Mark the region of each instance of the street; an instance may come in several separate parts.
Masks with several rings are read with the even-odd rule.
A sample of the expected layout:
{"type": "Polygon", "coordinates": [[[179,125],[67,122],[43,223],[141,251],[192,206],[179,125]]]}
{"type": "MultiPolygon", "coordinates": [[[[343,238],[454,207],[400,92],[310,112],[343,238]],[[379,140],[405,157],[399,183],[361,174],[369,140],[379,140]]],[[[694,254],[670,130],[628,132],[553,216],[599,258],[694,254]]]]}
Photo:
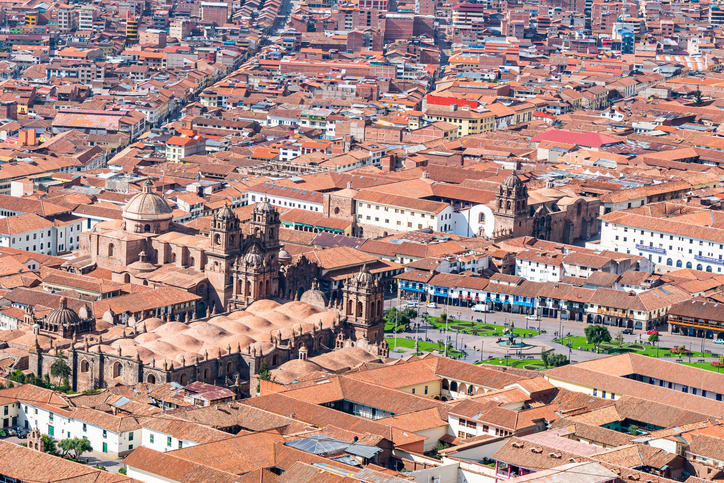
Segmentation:
{"type": "MultiPolygon", "coordinates": [[[[550,346],[557,352],[569,355],[569,348],[553,341],[557,332],[563,335],[585,336],[584,330],[588,323],[553,319],[540,317],[538,321],[527,320],[525,315],[500,312],[485,313],[473,312],[471,308],[438,306],[437,308],[428,308],[426,304],[419,304],[417,308],[419,314],[427,313],[435,318],[445,311],[451,319],[466,321],[475,321],[479,319],[485,323],[500,325],[511,323],[517,328],[536,329],[544,330],[546,333],[535,336],[534,340],[550,346]]],[[[657,345],[661,347],[675,347],[683,345],[695,352],[704,352],[709,351],[713,354],[724,353],[724,347],[713,343],[711,339],[694,338],[666,332],[661,328],[657,345]]],[[[480,360],[481,353],[477,352],[483,339],[490,339],[498,337],[484,337],[450,331],[449,336],[454,348],[467,351],[468,355],[461,359],[472,363],[480,360]],[[469,347],[475,347],[477,351],[472,351],[469,347]]],[[[397,336],[424,341],[427,337],[435,343],[445,336],[444,331],[439,331],[426,323],[419,316],[413,321],[420,324],[418,331],[408,331],[397,336]]],[[[596,354],[592,352],[571,349],[570,353],[572,362],[580,362],[603,357],[607,354],[596,354]]],[[[647,343],[649,335],[643,330],[633,330],[633,334],[623,334],[625,343],[647,343]]],[[[404,301],[393,298],[385,300],[385,309],[392,307],[404,308],[404,301]]],[[[412,348],[399,353],[394,352],[390,346],[390,357],[397,358],[405,357],[413,353],[412,348]]],[[[610,334],[614,341],[621,327],[609,327],[610,334]]],[[[705,358],[709,362],[718,359],[718,357],[705,358]]],[[[394,337],[394,333],[386,333],[386,337],[394,337]]],[[[502,357],[498,354],[493,357],[502,357]]]]}

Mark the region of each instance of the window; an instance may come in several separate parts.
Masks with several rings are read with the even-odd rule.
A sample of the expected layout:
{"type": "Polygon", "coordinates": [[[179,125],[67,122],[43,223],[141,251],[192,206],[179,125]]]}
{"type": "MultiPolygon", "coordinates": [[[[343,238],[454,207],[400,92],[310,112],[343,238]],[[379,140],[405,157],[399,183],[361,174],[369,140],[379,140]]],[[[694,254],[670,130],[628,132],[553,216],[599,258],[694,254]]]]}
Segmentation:
{"type": "Polygon", "coordinates": [[[415,388],[412,388],[412,394],[415,394],[416,390],[415,392],[415,388]]]}
{"type": "Polygon", "coordinates": [[[55,414],[51,413],[49,415],[49,421],[52,421],[50,422],[54,421],[54,415],[55,414]]]}
{"type": "Polygon", "coordinates": [[[129,435],[129,441],[133,441],[134,437],[134,433],[132,432],[130,432],[129,435]]]}
{"type": "Polygon", "coordinates": [[[170,447],[171,447],[172,443],[172,437],[168,436],[170,437],[167,437],[167,446],[170,447]]]}
{"type": "Polygon", "coordinates": [[[682,392],[687,393],[688,393],[688,386],[682,386],[682,392]]]}
{"type": "Polygon", "coordinates": [[[7,405],[3,407],[4,412],[4,416],[5,415],[7,416],[9,412],[9,409],[7,405]]]}
{"type": "Polygon", "coordinates": [[[107,432],[104,428],[102,435],[105,440],[107,437],[107,432]]]}
{"type": "Polygon", "coordinates": [[[597,389],[594,388],[593,391],[593,396],[597,396],[597,389]]]}
{"type": "Polygon", "coordinates": [[[428,393],[428,386],[425,386],[424,393],[426,396],[428,393]]]}
{"type": "Polygon", "coordinates": [[[87,424],[85,423],[84,422],[82,426],[83,432],[87,432],[87,424]]]}
{"type": "Polygon", "coordinates": [[[606,396],[606,391],[604,391],[606,390],[602,391],[602,398],[604,398],[605,400],[606,396]]]}
{"type": "Polygon", "coordinates": [[[149,441],[152,445],[154,442],[154,435],[152,434],[150,434],[149,441]]]}

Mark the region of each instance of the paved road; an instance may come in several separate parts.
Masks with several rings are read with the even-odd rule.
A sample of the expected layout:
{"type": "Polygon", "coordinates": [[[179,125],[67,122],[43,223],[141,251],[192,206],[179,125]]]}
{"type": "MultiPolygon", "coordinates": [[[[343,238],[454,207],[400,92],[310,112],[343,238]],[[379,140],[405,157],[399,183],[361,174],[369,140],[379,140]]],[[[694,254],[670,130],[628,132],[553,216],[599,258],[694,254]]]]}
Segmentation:
{"type": "MultiPolygon", "coordinates": [[[[439,316],[441,312],[447,312],[451,318],[467,321],[473,321],[479,319],[492,324],[503,325],[507,322],[514,324],[516,328],[542,329],[547,333],[536,336],[534,340],[550,346],[557,352],[569,354],[569,348],[552,341],[559,330],[564,335],[569,333],[574,336],[583,336],[587,323],[553,319],[541,317],[539,321],[528,321],[524,315],[497,312],[484,314],[472,312],[470,308],[441,306],[434,309],[421,305],[417,310],[422,313],[426,311],[432,316],[439,316]]],[[[724,345],[714,344],[712,340],[689,337],[663,332],[667,328],[661,327],[659,337],[661,347],[672,347],[683,345],[695,352],[699,352],[708,350],[715,354],[724,353],[724,345]]],[[[418,338],[425,341],[425,335],[435,343],[446,335],[423,323],[420,317],[414,322],[421,322],[421,328],[416,332],[411,331],[397,335],[401,337],[418,338]]],[[[449,332],[454,347],[461,348],[474,346],[479,348],[483,339],[492,339],[497,337],[485,338],[468,334],[460,334],[449,332]]],[[[570,350],[570,356],[573,361],[581,362],[606,356],[584,351],[570,350]]],[[[643,330],[634,330],[632,334],[624,334],[624,342],[636,342],[647,341],[649,336],[643,330]]],[[[480,353],[468,350],[468,355],[463,360],[471,363],[480,359],[480,353]]],[[[385,309],[394,306],[402,307],[395,299],[387,299],[385,309]]],[[[404,357],[412,353],[411,349],[402,353],[390,353],[390,357],[404,357]]],[[[614,327],[610,328],[612,338],[617,335],[619,328],[614,327]]],[[[706,358],[708,362],[716,358],[706,358]]],[[[387,338],[395,335],[388,333],[387,338]]]]}

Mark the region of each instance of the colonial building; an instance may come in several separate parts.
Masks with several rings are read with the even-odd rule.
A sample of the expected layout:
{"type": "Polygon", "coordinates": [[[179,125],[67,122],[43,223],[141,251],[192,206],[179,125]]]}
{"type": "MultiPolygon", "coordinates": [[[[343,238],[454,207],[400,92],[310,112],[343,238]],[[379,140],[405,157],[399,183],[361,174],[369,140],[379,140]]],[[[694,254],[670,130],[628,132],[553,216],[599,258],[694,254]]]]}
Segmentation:
{"type": "Polygon", "coordinates": [[[205,236],[184,226],[174,223],[172,209],[163,197],[153,192],[152,182],[146,181],[142,192],[131,198],[124,208],[122,220],[114,220],[98,223],[92,230],[81,235],[81,259],[112,271],[114,280],[123,283],[133,283],[156,287],[171,286],[183,289],[202,298],[196,305],[197,316],[204,316],[212,306],[222,311],[229,307],[245,307],[255,300],[278,297],[292,299],[295,295],[311,288],[311,283],[318,275],[318,266],[304,257],[292,258],[279,241],[280,220],[278,212],[266,201],[258,203],[251,216],[249,233],[242,233],[241,222],[229,207],[225,206],[213,216],[209,235],[205,236]]]}
{"type": "MultiPolygon", "coordinates": [[[[495,223],[492,238],[498,240],[512,237],[531,236],[539,239],[569,244],[577,239],[586,240],[598,233],[599,229],[597,219],[600,204],[599,200],[574,195],[550,188],[529,193],[527,188],[514,171],[499,187],[492,211],[495,223]]],[[[480,214],[482,220],[487,215],[483,210],[480,214]]]]}

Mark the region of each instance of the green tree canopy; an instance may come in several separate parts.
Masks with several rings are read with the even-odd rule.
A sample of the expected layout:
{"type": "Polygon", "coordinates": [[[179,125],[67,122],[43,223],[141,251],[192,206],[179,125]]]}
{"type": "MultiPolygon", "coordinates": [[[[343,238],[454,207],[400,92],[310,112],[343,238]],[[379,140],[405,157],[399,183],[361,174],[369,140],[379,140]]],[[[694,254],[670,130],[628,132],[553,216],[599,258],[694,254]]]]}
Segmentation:
{"type": "Polygon", "coordinates": [[[611,335],[609,331],[605,326],[599,325],[592,325],[585,327],[584,332],[586,337],[587,343],[592,344],[597,351],[599,345],[604,342],[611,342],[611,335]]]}

